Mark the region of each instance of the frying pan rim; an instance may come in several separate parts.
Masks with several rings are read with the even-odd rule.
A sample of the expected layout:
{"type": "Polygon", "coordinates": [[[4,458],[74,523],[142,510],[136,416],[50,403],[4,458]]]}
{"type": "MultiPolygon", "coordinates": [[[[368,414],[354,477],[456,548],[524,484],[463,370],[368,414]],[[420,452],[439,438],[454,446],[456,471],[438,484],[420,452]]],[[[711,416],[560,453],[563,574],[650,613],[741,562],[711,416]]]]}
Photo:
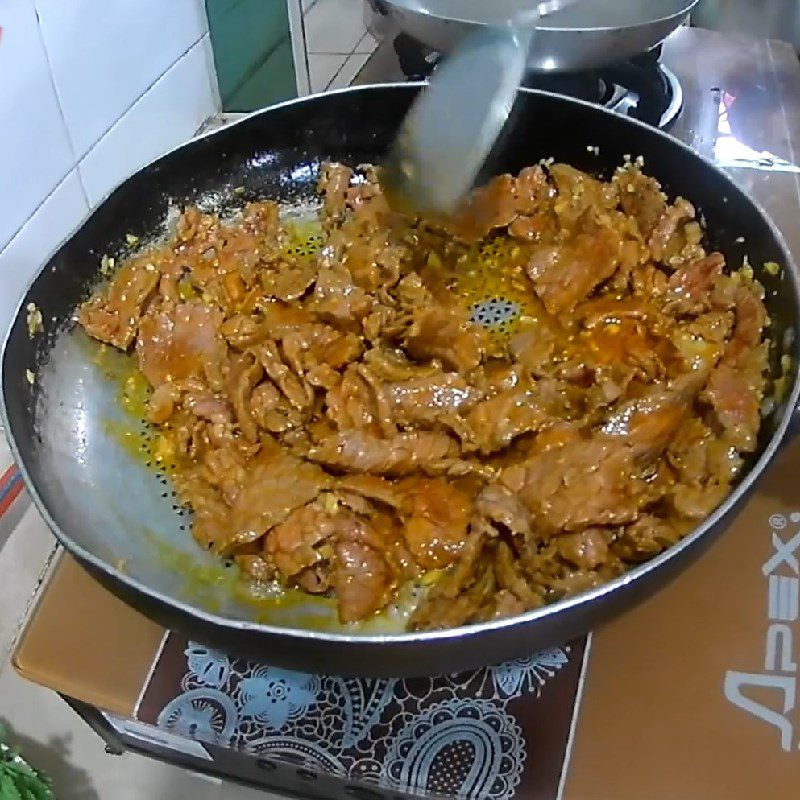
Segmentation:
{"type": "MultiPolygon", "coordinates": [[[[437,14],[426,8],[413,8],[395,0],[385,0],[389,5],[404,12],[418,14],[432,20],[455,25],[478,26],[488,24],[473,20],[437,14]]],[[[552,26],[544,25],[535,25],[537,30],[552,34],[563,34],[584,35],[608,33],[620,30],[617,26],[598,26],[578,28],[552,26]]],[[[701,0],[680,0],[687,4],[684,10],[669,13],[662,17],[639,22],[625,27],[624,30],[628,31],[651,26],[658,26],[674,20],[679,17],[688,15],[694,7],[701,0]]]]}
{"type": "MultiPolygon", "coordinates": [[[[123,583],[127,589],[145,596],[151,601],[173,609],[219,629],[276,636],[299,641],[373,646],[384,644],[404,645],[476,637],[510,628],[527,626],[554,615],[584,606],[633,583],[644,580],[649,574],[679,555],[709,533],[749,490],[776,454],[797,411],[800,388],[799,362],[800,336],[795,336],[792,344],[794,383],[781,419],[763,452],[723,503],[688,535],[655,557],[606,583],[549,605],[514,616],[442,630],[365,634],[323,631],[233,619],[207,611],[185,601],[170,597],[132,577],[94,555],[67,535],[54,520],[31,479],[9,422],[5,383],[0,384],[0,422],[5,429],[12,454],[34,505],[55,537],[78,561],[87,563],[113,583],[123,583]]],[[[705,156],[670,134],[632,118],[621,118],[623,123],[666,139],[720,175],[734,192],[745,197],[766,222],[782,252],[794,292],[796,306],[800,311],[800,279],[794,259],[781,232],[759,202],[748,194],[723,170],[705,156]]],[[[425,82],[396,82],[346,87],[338,90],[295,98],[265,108],[184,142],[138,170],[133,175],[200,140],[219,135],[227,129],[278,109],[333,95],[392,90],[420,90],[425,82]]],[[[0,382],[5,371],[10,338],[31,288],[56,254],[101,206],[110,194],[125,184],[130,176],[103,198],[59,244],[28,282],[3,339],[0,351],[0,382]]],[[[614,112],[582,100],[551,92],[521,88],[521,94],[541,96],[585,107],[589,112],[619,116],[614,112]]],[[[794,323],[795,333],[800,329],[800,313],[794,323]]]]}

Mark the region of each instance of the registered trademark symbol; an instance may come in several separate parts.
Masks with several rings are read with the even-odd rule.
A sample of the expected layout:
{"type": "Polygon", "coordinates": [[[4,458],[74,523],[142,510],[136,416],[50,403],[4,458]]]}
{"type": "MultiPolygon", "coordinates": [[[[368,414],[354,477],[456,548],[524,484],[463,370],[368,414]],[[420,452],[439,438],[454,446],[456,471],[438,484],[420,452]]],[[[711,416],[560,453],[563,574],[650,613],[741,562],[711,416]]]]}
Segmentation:
{"type": "Polygon", "coordinates": [[[793,523],[799,523],[800,521],[800,512],[792,512],[790,515],[790,521],[793,523]]]}
{"type": "MultiPolygon", "coordinates": [[[[771,527],[777,530],[781,530],[786,527],[787,521],[784,515],[778,514],[773,514],[769,519],[769,523],[771,527]]],[[[800,515],[797,515],[799,521],[800,519],[800,515]]],[[[793,517],[796,515],[792,515],[793,517]]]]}

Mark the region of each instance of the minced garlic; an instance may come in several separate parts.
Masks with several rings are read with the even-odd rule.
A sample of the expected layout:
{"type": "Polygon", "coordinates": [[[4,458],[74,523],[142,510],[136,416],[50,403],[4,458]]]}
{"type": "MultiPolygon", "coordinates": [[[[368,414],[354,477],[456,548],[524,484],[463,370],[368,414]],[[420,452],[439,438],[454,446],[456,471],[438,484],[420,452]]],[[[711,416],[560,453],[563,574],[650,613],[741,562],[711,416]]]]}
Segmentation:
{"type": "Polygon", "coordinates": [[[38,307],[33,303],[29,303],[27,306],[27,326],[29,335],[31,338],[44,330],[42,313],[38,307]]]}

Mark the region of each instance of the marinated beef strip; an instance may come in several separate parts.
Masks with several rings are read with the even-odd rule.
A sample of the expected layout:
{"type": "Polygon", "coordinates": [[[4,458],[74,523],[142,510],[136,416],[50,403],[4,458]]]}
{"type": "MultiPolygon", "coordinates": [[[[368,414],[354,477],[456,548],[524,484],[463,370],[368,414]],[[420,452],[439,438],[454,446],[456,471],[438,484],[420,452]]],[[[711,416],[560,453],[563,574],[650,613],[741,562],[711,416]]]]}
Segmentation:
{"type": "Polygon", "coordinates": [[[455,455],[457,451],[456,442],[446,434],[424,431],[400,433],[390,438],[385,439],[357,429],[350,429],[328,437],[308,451],[308,459],[337,470],[390,475],[407,475],[427,465],[433,465],[455,455]]]}
{"type": "Polygon", "coordinates": [[[672,201],[636,163],[627,163],[606,183],[565,164],[545,163],[490,180],[451,220],[407,218],[389,208],[375,169],[326,163],[320,172],[320,246],[314,254],[292,245],[297,234],[272,201],[248,204],[233,222],[189,208],[181,215],[173,240],[122,263],[107,285],[80,307],[77,320],[94,339],[130,351],[151,389],[146,418],[156,431],[157,461],[169,464],[179,500],[194,512],[192,532],[199,545],[234,561],[247,581],[269,582],[336,599],[342,624],[355,623],[387,608],[401,583],[417,581],[423,593],[409,624],[412,629],[443,628],[520,613],[605,582],[675,543],[726,497],[757,440],[767,361],[763,291],[748,269],[731,271],[720,253],[705,251],[695,210],[687,200],[672,201]],[[459,273],[482,245],[503,242],[526,308],[508,337],[496,336],[470,320],[470,300],[458,294],[459,273]]]}
{"type": "Polygon", "coordinates": [[[132,345],[137,334],[142,313],[147,302],[153,295],[159,283],[160,273],[155,264],[145,258],[140,258],[123,265],[116,274],[108,287],[92,296],[79,310],[78,321],[89,335],[98,340],[126,351],[132,345]]]}

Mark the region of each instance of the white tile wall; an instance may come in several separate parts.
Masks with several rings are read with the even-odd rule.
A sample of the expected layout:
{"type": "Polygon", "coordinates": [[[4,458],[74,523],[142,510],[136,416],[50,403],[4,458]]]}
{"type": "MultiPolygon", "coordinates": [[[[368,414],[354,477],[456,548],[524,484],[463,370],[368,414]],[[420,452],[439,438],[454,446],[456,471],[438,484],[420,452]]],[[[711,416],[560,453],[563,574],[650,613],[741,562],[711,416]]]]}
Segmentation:
{"type": "Polygon", "coordinates": [[[220,109],[203,0],[0,0],[0,303],[0,339],[23,290],[36,270],[86,213],[120,181],[144,164],[191,137],[204,121],[220,109]]]}
{"type": "Polygon", "coordinates": [[[155,83],[113,126],[87,154],[79,164],[78,169],[91,204],[95,205],[126,177],[173,146],[183,141],[200,127],[215,109],[215,100],[211,82],[207,74],[207,51],[211,49],[207,34],[160,77],[155,83]]]}
{"type": "Polygon", "coordinates": [[[34,0],[39,15],[42,34],[49,58],[56,89],[77,156],[82,157],[90,148],[172,64],[207,32],[207,21],[201,4],[195,0],[34,0]]]}
{"type": "Polygon", "coordinates": [[[0,5],[0,25],[3,29],[0,41],[0,250],[6,245],[15,233],[74,165],[74,159],[53,87],[45,51],[42,45],[32,0],[1,0],[0,5]]]}
{"type": "Polygon", "coordinates": [[[77,171],[73,169],[46,199],[0,254],[0,320],[4,331],[28,283],[38,268],[56,248],[76,227],[90,210],[77,171]]]}

